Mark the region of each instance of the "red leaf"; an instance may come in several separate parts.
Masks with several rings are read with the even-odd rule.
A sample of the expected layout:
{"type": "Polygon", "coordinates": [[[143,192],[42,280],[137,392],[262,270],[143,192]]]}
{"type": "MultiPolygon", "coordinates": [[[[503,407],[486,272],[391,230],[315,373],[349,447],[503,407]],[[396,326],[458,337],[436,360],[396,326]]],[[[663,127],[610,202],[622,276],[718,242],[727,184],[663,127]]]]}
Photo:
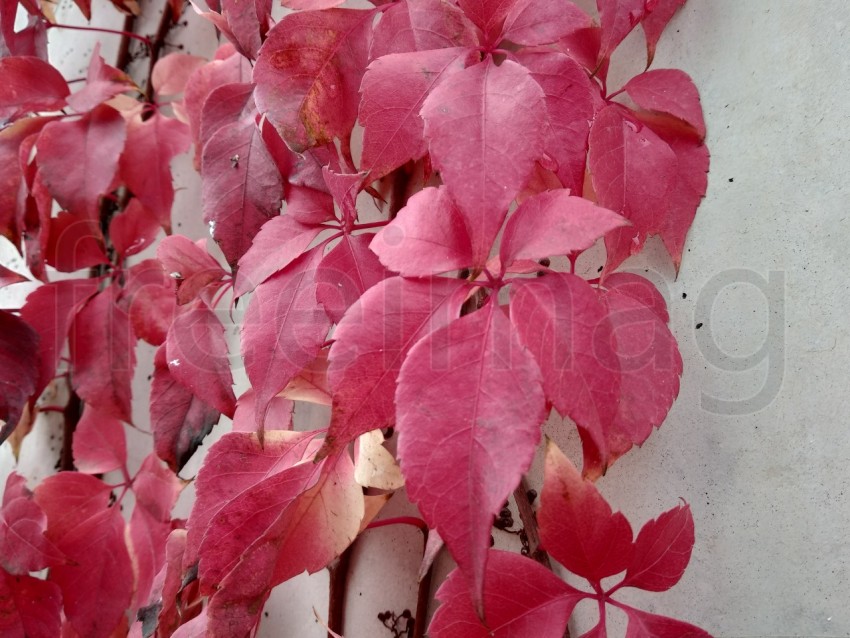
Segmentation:
{"type": "Polygon", "coordinates": [[[348,308],[361,297],[364,292],[392,274],[381,265],[375,254],[369,250],[369,244],[374,236],[370,234],[346,235],[339,242],[320,262],[315,275],[316,281],[316,297],[333,323],[339,323],[348,308]]]}
{"type": "Polygon", "coordinates": [[[651,309],[665,324],[669,322],[669,315],[667,309],[666,301],[652,282],[644,277],[629,272],[616,272],[606,277],[604,284],[606,289],[615,290],[619,293],[632,298],[651,309]]]}
{"type": "Polygon", "coordinates": [[[408,161],[421,158],[427,152],[427,145],[423,137],[424,124],[419,114],[422,105],[429,92],[446,77],[463,69],[469,50],[461,48],[449,48],[388,55],[372,62],[364,75],[359,118],[364,128],[362,168],[370,172],[369,181],[383,177],[408,161]]]}
{"type": "Polygon", "coordinates": [[[597,6],[599,13],[602,32],[602,39],[599,56],[600,60],[607,59],[616,48],[643,18],[646,12],[647,0],[597,0],[597,6]]]}
{"type": "MultiPolygon", "coordinates": [[[[233,432],[257,432],[257,422],[255,408],[255,394],[253,390],[248,390],[237,399],[237,407],[233,417],[232,428],[233,432]]],[[[264,426],[266,430],[292,430],[293,402],[277,394],[269,404],[264,426]]]]}
{"type": "Polygon", "coordinates": [[[294,185],[290,185],[288,190],[285,214],[291,216],[300,223],[306,225],[317,225],[327,221],[333,221],[335,217],[333,198],[327,193],[313,188],[294,185]]]}
{"type": "Polygon", "coordinates": [[[711,638],[710,634],[699,628],[685,622],[662,616],[652,614],[626,606],[622,606],[628,617],[628,622],[626,638],[711,638]]]}
{"type": "Polygon", "coordinates": [[[368,42],[374,15],[372,11],[345,9],[330,9],[322,11],[288,14],[270,31],[254,68],[253,80],[257,83],[256,100],[259,110],[267,116],[290,147],[297,152],[341,138],[348,138],[357,116],[358,90],[367,62],[368,42]]]}
{"type": "Polygon", "coordinates": [[[41,508],[33,499],[33,495],[26,487],[24,478],[12,471],[7,480],[0,517],[0,563],[3,569],[10,574],[22,575],[64,562],[64,557],[46,537],[47,516],[41,508]]]}
{"type": "Polygon", "coordinates": [[[272,4],[271,0],[253,0],[245,3],[239,0],[221,0],[221,14],[226,21],[238,47],[242,50],[249,59],[256,59],[263,37],[268,29],[272,4]]]}
{"type": "Polygon", "coordinates": [[[0,120],[14,120],[29,112],[58,110],[65,106],[65,99],[70,93],[68,86],[60,72],[48,63],[36,57],[1,57],[0,62],[0,120]]]}
{"type": "Polygon", "coordinates": [[[477,45],[477,38],[473,27],[458,8],[445,0],[403,0],[394,4],[382,14],[380,21],[374,31],[370,53],[370,59],[374,60],[389,54],[459,47],[471,48],[477,45]]]}
{"type": "Polygon", "coordinates": [[[256,412],[258,427],[262,424],[269,401],[294,377],[317,356],[331,326],[326,315],[316,301],[316,270],[322,257],[322,247],[317,247],[299,258],[257,287],[246,313],[242,331],[242,352],[248,377],[256,394],[256,412]]]}
{"type": "Polygon", "coordinates": [[[301,223],[290,211],[291,203],[284,214],[273,218],[264,224],[254,238],[251,246],[240,259],[233,293],[238,297],[251,291],[270,277],[290,264],[301,255],[324,229],[320,226],[301,223]]]}
{"type": "Polygon", "coordinates": [[[186,531],[182,529],[172,530],[167,538],[165,546],[165,559],[161,570],[157,575],[152,585],[151,606],[158,610],[157,619],[157,629],[164,635],[170,636],[177,628],[178,624],[181,620],[181,611],[178,607],[178,596],[182,588],[183,572],[183,560],[186,544],[186,531]]]}
{"type": "Polygon", "coordinates": [[[39,369],[38,382],[33,395],[38,396],[54,377],[62,350],[64,347],[71,323],[78,310],[97,292],[98,282],[93,279],[71,279],[48,283],[29,294],[21,311],[21,317],[36,330],[39,336],[38,347],[38,363],[39,369]]]}
{"type": "Polygon", "coordinates": [[[670,193],[676,179],[678,164],[676,156],[669,146],[649,128],[627,117],[619,106],[608,106],[598,113],[590,134],[589,166],[595,191],[601,206],[622,214],[634,224],[634,228],[628,228],[611,233],[606,239],[608,254],[603,277],[616,268],[624,259],[638,251],[647,235],[661,232],[665,225],[670,193]]]}
{"type": "Polygon", "coordinates": [[[257,126],[252,121],[219,128],[204,146],[202,163],[204,214],[204,219],[210,226],[210,234],[218,243],[230,264],[234,266],[250,247],[252,239],[267,220],[277,214],[280,208],[283,189],[280,174],[274,161],[265,146],[257,126]]]}
{"type": "Polygon", "coordinates": [[[131,328],[128,315],[115,303],[115,288],[110,288],[94,296],[77,314],[74,320],[70,340],[74,387],[81,398],[103,413],[126,422],[132,422],[131,399],[131,381],[136,360],[135,353],[136,338],[131,328]]]}
{"type": "Polygon", "coordinates": [[[170,165],[173,158],[189,149],[191,142],[188,127],[182,122],[156,113],[145,121],[131,120],[128,126],[127,143],[120,161],[121,176],[128,187],[146,209],[152,212],[166,230],[171,229],[171,211],[174,195],[170,165]]]}
{"type": "Polygon", "coordinates": [[[705,138],[706,130],[698,90],[691,79],[685,72],[675,69],[659,69],[646,72],[632,78],[623,88],[638,106],[646,110],[669,114],[691,125],[701,138],[705,138]]]}
{"type": "Polygon", "coordinates": [[[456,320],[426,336],[411,349],[401,369],[396,397],[399,436],[398,454],[410,499],[417,504],[430,528],[436,528],[471,585],[471,595],[477,611],[481,616],[485,570],[492,520],[531,463],[540,435],[540,426],[546,414],[539,367],[521,344],[500,307],[492,299],[487,308],[456,320]]]}
{"type": "Polygon", "coordinates": [[[72,272],[90,267],[109,263],[104,247],[103,238],[98,221],[90,217],[86,217],[66,212],[60,212],[58,216],[51,219],[48,241],[45,252],[45,258],[48,264],[63,272],[72,272]]]}
{"type": "Polygon", "coordinates": [[[675,585],[681,578],[689,562],[694,542],[694,522],[689,506],[685,504],[676,507],[662,514],[657,518],[646,523],[640,531],[635,542],[635,551],[621,586],[637,587],[649,591],[666,591],[675,585]]]}
{"type": "Polygon", "coordinates": [[[658,316],[654,310],[635,299],[619,292],[615,288],[601,298],[608,308],[608,319],[614,331],[614,337],[621,375],[620,396],[612,429],[619,435],[620,441],[609,438],[612,460],[625,452],[634,444],[642,444],[650,434],[653,428],[661,425],[679,391],[679,378],[682,372],[682,361],[675,339],[664,322],[658,316]]]}
{"type": "Polygon", "coordinates": [[[111,218],[109,229],[109,236],[117,253],[122,257],[128,257],[139,253],[152,243],[158,234],[160,227],[159,220],[136,198],[132,198],[122,212],[111,218]]]}
{"type": "MultiPolygon", "coordinates": [[[[315,433],[303,433],[280,430],[268,430],[261,445],[257,434],[236,432],[226,434],[211,447],[195,481],[196,497],[187,525],[188,536],[184,566],[189,567],[198,560],[198,552],[207,533],[223,508],[260,483],[306,460],[311,443],[315,437],[315,433]]],[[[301,467],[306,466],[316,469],[313,463],[301,463],[301,467]]],[[[245,530],[246,535],[252,532],[250,528],[245,530]]]]}
{"type": "Polygon", "coordinates": [[[162,344],[165,340],[170,326],[177,311],[173,280],[164,272],[160,263],[153,258],[138,263],[126,271],[123,296],[121,302],[129,315],[136,336],[155,346],[162,344]]]}
{"type": "Polygon", "coordinates": [[[141,507],[148,511],[154,519],[163,522],[171,522],[171,512],[183,487],[183,483],[170,469],[166,468],[154,454],[149,454],[143,461],[138,472],[134,478],[132,488],[136,497],[136,508],[141,507]]]}
{"type": "Polygon", "coordinates": [[[506,18],[502,37],[516,44],[527,46],[537,46],[557,42],[571,33],[591,26],[592,22],[589,16],[572,2],[556,3],[543,0],[520,0],[515,2],[506,18]]]}
{"type": "Polygon", "coordinates": [[[487,626],[484,626],[476,614],[469,593],[468,583],[459,570],[454,570],[436,593],[441,603],[429,627],[428,635],[434,638],[511,638],[522,636],[534,636],[538,638],[562,638],[575,605],[586,596],[562,581],[550,571],[533,560],[510,552],[490,550],[484,584],[484,610],[487,626]]]}
{"type": "Polygon", "coordinates": [[[272,587],[303,572],[314,573],[327,565],[347,548],[357,535],[364,512],[363,489],[353,480],[353,465],[347,453],[326,461],[323,466],[307,463],[286,470],[260,483],[229,503],[214,520],[201,548],[200,577],[221,573],[221,578],[212,577],[211,582],[222,584],[211,599],[208,612],[211,634],[240,635],[249,630],[258,622],[263,603],[272,587]],[[233,550],[238,552],[237,561],[220,572],[212,569],[233,550]]]}
{"type": "Polygon", "coordinates": [[[79,113],[89,111],[117,95],[135,87],[135,84],[129,76],[120,70],[106,64],[104,60],[100,55],[100,44],[97,43],[91,55],[85,86],[69,97],[67,101],[69,106],[79,113]]]}
{"type": "Polygon", "coordinates": [[[412,196],[396,218],[376,235],[370,246],[387,268],[406,276],[424,276],[446,272],[467,267],[473,263],[472,250],[465,222],[445,187],[426,188],[412,196]]]}
{"type": "Polygon", "coordinates": [[[121,422],[105,414],[100,413],[89,405],[86,405],[73,437],[73,456],[75,465],[79,471],[88,474],[101,474],[124,467],[127,459],[126,437],[121,422]]]}
{"type": "Polygon", "coordinates": [[[74,472],[63,472],[45,479],[35,490],[36,501],[44,510],[48,518],[47,536],[68,557],[69,563],[51,568],[48,579],[61,587],[65,614],[78,634],[91,638],[108,637],[123,618],[133,590],[133,571],[124,538],[124,522],[118,507],[108,508],[111,489],[97,478],[74,472]]]}
{"type": "Polygon", "coordinates": [[[594,109],[593,87],[585,71],[576,61],[564,54],[552,51],[532,51],[524,50],[517,53],[517,60],[528,69],[532,77],[543,89],[549,122],[545,128],[544,145],[545,153],[558,164],[555,171],[562,185],[570,189],[574,195],[581,195],[583,191],[588,142],[589,122],[593,119],[594,109]]]}
{"type": "Polygon", "coordinates": [[[170,277],[178,282],[177,301],[181,304],[185,304],[195,299],[201,290],[210,284],[220,281],[225,274],[218,262],[201,247],[203,239],[196,244],[184,236],[172,235],[162,239],[157,248],[157,258],[161,263],[170,277]]]}
{"type": "Polygon", "coordinates": [[[466,16],[483,31],[484,39],[481,44],[485,46],[492,46],[498,44],[502,37],[505,20],[519,0],[460,0],[459,5],[466,16]]]}
{"type": "Polygon", "coordinates": [[[461,281],[443,278],[416,280],[394,277],[381,282],[366,292],[345,316],[334,332],[334,343],[330,350],[328,374],[334,397],[331,425],[320,456],[336,452],[360,435],[373,429],[388,427],[394,424],[396,381],[404,360],[411,347],[426,335],[444,326],[457,317],[468,289],[461,281]]]}
{"type": "Polygon", "coordinates": [[[40,335],[24,320],[4,310],[0,310],[0,419],[6,423],[0,428],[0,441],[5,440],[15,428],[20,420],[25,403],[34,396],[39,378],[39,368],[36,356],[39,350],[40,335]]]}
{"type": "Polygon", "coordinates": [[[591,481],[583,479],[575,467],[552,442],[548,440],[546,451],[543,489],[538,517],[542,542],[546,550],[568,570],[597,584],[604,578],[624,571],[629,565],[634,552],[631,526],[621,512],[614,512],[591,481]]]}
{"type": "Polygon", "coordinates": [[[233,415],[235,408],[235,398],[224,327],[214,312],[202,300],[197,300],[176,317],[168,333],[166,341],[167,363],[171,375],[206,403],[229,417],[233,415]]]}
{"type": "Polygon", "coordinates": [[[645,34],[647,46],[647,68],[651,65],[654,57],[657,44],[665,28],[676,12],[685,4],[686,0],[656,0],[655,5],[642,21],[642,26],[645,34]]]}
{"type": "Polygon", "coordinates": [[[99,198],[110,189],[117,171],[119,159],[125,144],[126,128],[124,120],[118,111],[107,105],[102,104],[76,121],[64,120],[50,123],[45,126],[37,142],[37,157],[41,175],[50,192],[63,208],[84,217],[95,217],[99,198]],[[73,156],[73,163],[67,160],[73,156]]]}
{"type": "Polygon", "coordinates": [[[541,278],[515,282],[511,305],[511,318],[523,342],[534,355],[543,373],[543,384],[547,397],[560,413],[574,420],[595,448],[594,463],[607,467],[609,441],[614,435],[612,429],[620,393],[620,374],[618,357],[611,347],[613,330],[608,321],[606,307],[599,300],[596,291],[580,278],[570,274],[550,273],[541,278]]]}
{"type": "Polygon", "coordinates": [[[434,166],[439,170],[444,183],[465,217],[473,248],[474,266],[482,266],[485,262],[511,202],[525,183],[533,168],[535,160],[543,156],[543,132],[546,116],[543,92],[524,67],[508,60],[497,67],[489,57],[488,60],[448,76],[426,99],[421,112],[434,166]],[[505,108],[507,95],[513,104],[522,103],[522,110],[505,108]],[[523,144],[515,145],[515,134],[522,134],[523,144]]]}
{"type": "Polygon", "coordinates": [[[500,257],[504,267],[517,259],[538,259],[555,255],[577,254],[591,247],[596,240],[613,230],[628,224],[627,220],[609,210],[594,205],[584,198],[571,196],[568,189],[559,189],[538,194],[524,201],[517,209],[507,223],[500,248],[500,257]]]}
{"type": "Polygon", "coordinates": [[[253,97],[254,85],[250,83],[233,83],[219,86],[212,89],[204,102],[201,117],[199,137],[202,145],[206,144],[215,132],[224,126],[230,126],[236,123],[244,125],[254,123],[257,115],[256,107],[253,97]]]}
{"type": "Polygon", "coordinates": [[[129,547],[132,555],[136,581],[135,592],[132,607],[137,608],[141,607],[148,601],[154,582],[154,578],[161,568],[165,558],[165,552],[166,540],[171,530],[170,524],[157,520],[145,509],[141,507],[135,507],[130,518],[128,527],[129,547]]]}
{"type": "Polygon", "coordinates": [[[134,585],[133,569],[124,537],[125,524],[119,508],[115,507],[104,510],[82,522],[57,541],[57,545],[69,558],[69,564],[51,568],[48,580],[61,588],[65,614],[76,632],[82,636],[94,638],[108,638],[124,618],[125,611],[129,605],[134,585]]]}
{"type": "Polygon", "coordinates": [[[306,11],[320,10],[335,7],[343,3],[345,0],[281,0],[282,5],[293,10],[306,11]]]}
{"type": "Polygon", "coordinates": [[[55,584],[29,576],[15,576],[5,573],[0,573],[0,633],[7,638],[55,638],[60,634],[62,598],[61,592],[55,584]]]}
{"type": "Polygon", "coordinates": [[[151,390],[150,412],[155,451],[159,457],[166,462],[173,471],[177,472],[183,467],[212,428],[219,421],[220,412],[206,403],[173,377],[168,368],[165,347],[161,346],[156,352],[151,390]]]}

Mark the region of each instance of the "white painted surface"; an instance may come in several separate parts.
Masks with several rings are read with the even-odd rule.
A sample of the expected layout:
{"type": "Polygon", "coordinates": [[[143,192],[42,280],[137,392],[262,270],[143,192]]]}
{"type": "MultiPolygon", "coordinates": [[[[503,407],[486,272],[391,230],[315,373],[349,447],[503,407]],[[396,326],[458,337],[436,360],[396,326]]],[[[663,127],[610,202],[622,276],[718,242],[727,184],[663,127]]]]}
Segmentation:
{"type": "MultiPolygon", "coordinates": [[[[847,383],[850,359],[848,259],[850,178],[850,45],[847,4],[844,0],[797,1],[787,0],[691,0],[662,39],[654,68],[677,67],[690,73],[701,91],[712,158],[709,191],[691,232],[682,269],[676,281],[658,242],[627,266],[650,274],[669,299],[673,333],[678,337],[685,364],[681,394],[664,426],[645,445],[619,461],[599,484],[606,495],[637,527],[683,498],[692,504],[698,537],[690,566],[679,586],[663,594],[636,593],[627,599],[651,611],[686,619],[721,637],[760,636],[850,636],[850,542],[850,445],[847,383]]],[[[380,529],[363,535],[353,557],[346,638],[383,638],[391,635],[376,618],[380,611],[414,609],[420,540],[413,531],[380,529]]],[[[294,579],[274,591],[260,635],[269,638],[312,638],[326,635],[314,619],[311,607],[326,615],[326,574],[294,579]]],[[[206,232],[199,218],[200,185],[188,162],[177,168],[177,181],[188,188],[178,193],[175,228],[195,238],[206,232]]],[[[208,55],[216,45],[211,28],[190,16],[190,24],[168,40],[187,44],[187,52],[208,55]]],[[[78,35],[63,37],[60,54],[70,75],[88,47],[78,35]]],[[[575,459],[580,458],[571,427],[550,421],[546,431],[575,459]]],[[[136,417],[144,415],[151,350],[140,352],[136,417]]],[[[28,446],[28,474],[39,474],[34,458],[49,458],[49,427],[28,446]]],[[[616,59],[641,58],[642,38],[637,32],[616,59]]],[[[593,613],[582,609],[572,629],[574,637],[594,624],[593,613]]],[[[639,69],[639,63],[612,77],[610,87],[639,69]]],[[[96,8],[96,23],[105,24],[110,10],[96,8]]],[[[443,558],[436,573],[442,577],[451,566],[443,558]]],[[[10,456],[3,449],[0,464],[8,472],[10,456]]],[[[531,475],[539,486],[539,462],[531,475]]],[[[498,544],[510,541],[496,531],[498,544]]],[[[134,449],[142,454],[144,437],[134,449]]]]}

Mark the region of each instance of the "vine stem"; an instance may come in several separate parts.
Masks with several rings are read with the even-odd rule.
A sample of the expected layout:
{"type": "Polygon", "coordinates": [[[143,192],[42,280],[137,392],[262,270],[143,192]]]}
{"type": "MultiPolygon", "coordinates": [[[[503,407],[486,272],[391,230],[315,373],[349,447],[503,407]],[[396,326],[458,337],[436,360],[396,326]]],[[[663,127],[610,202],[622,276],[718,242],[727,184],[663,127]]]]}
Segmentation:
{"type": "MultiPolygon", "coordinates": [[[[413,634],[413,638],[424,638],[426,629],[430,598],[430,594],[433,574],[433,562],[429,567],[418,584],[417,599],[414,621],[413,634]]],[[[423,532],[424,538],[424,547],[427,548],[428,535],[429,531],[427,529],[423,532]]]]}
{"type": "Polygon", "coordinates": [[[100,27],[82,26],[59,23],[46,23],[46,28],[58,28],[72,30],[96,32],[100,33],[118,35],[123,37],[132,38],[144,43],[148,47],[152,46],[151,40],[145,36],[130,32],[100,27]]]}
{"type": "MultiPolygon", "coordinates": [[[[350,564],[353,543],[328,567],[329,578],[328,629],[336,633],[342,635],[344,628],[345,602],[350,564]]],[[[333,638],[332,634],[328,632],[328,638],[333,638]]]]}
{"type": "Polygon", "coordinates": [[[73,458],[73,436],[82,413],[83,407],[81,399],[72,388],[70,396],[67,404],[64,409],[63,440],[59,467],[60,471],[73,471],[75,468],[73,458]]]}

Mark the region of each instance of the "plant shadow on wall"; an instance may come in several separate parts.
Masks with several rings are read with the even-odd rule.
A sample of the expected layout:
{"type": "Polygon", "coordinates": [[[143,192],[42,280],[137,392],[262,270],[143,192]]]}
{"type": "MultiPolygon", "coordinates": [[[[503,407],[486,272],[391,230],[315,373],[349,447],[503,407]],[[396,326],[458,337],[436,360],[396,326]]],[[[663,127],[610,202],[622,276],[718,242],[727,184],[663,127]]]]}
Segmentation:
{"type": "MultiPolygon", "coordinates": [[[[2,627],[7,636],[247,636],[255,632],[272,587],[295,576],[331,566],[333,583],[344,588],[349,546],[372,526],[413,522],[427,533],[422,583],[430,583],[430,562],[444,543],[458,567],[436,592],[441,603],[427,631],[434,638],[481,636],[563,636],[576,603],[595,599],[601,620],[586,636],[606,636],[606,605],[626,612],[629,636],[708,636],[693,625],[632,608],[613,597],[623,587],[665,591],[682,577],[695,539],[690,507],[680,504],[644,525],[635,539],[630,522],[609,507],[593,483],[661,424],[678,392],[682,364],[662,297],[648,280],[615,270],[652,235],[660,235],[678,269],[689,226],[705,190],[709,159],[698,91],[682,70],[647,70],[612,92],[605,84],[612,52],[638,24],[646,34],[648,69],[662,31],[684,0],[598,0],[598,22],[568,1],[401,0],[365,9],[335,8],[336,0],[283,0],[294,11],[273,25],[270,1],[244,7],[224,0],[203,13],[227,39],[210,61],[177,52],[157,59],[163,38],[184,7],[169,2],[156,39],[141,38],[153,55],[150,74],[139,84],[94,52],[86,79],[64,78],[46,60],[45,32],[56,26],[46,4],[22,2],[30,21],[14,31],[15,2],[2,3],[0,230],[26,260],[28,275],[0,270],[2,286],[39,280],[19,312],[0,311],[1,434],[18,448],[40,410],[64,413],[66,436],[61,470],[30,489],[18,473],[8,478],[0,517],[2,627]],[[171,234],[172,182],[169,161],[192,147],[203,182],[203,214],[222,259],[208,252],[206,243],[171,234]],[[131,388],[138,339],[156,347],[150,403],[151,452],[135,474],[128,469],[125,430],[133,424],[131,388]],[[552,443],[546,443],[544,484],[536,516],[523,479],[541,442],[541,425],[552,408],[575,423],[584,449],[581,473],[552,443]],[[196,498],[188,520],[172,519],[173,504],[187,482],[177,476],[223,414],[234,427],[209,449],[194,483],[196,498]],[[221,317],[236,302],[248,305],[241,329],[241,354],[252,389],[236,398],[221,317]],[[495,518],[513,492],[523,523],[528,557],[489,548],[495,518]],[[598,280],[575,275],[575,259],[601,239],[608,255],[598,280]],[[402,484],[422,519],[374,519],[402,484]],[[331,405],[330,421],[293,429],[292,412],[297,401],[331,405]],[[47,406],[38,399],[50,383],[70,389],[68,405],[47,406]],[[551,572],[551,557],[590,585],[576,589],[551,572]],[[363,136],[361,157],[352,154],[351,134],[358,122],[363,136]],[[569,257],[569,273],[549,267],[552,256],[569,257]],[[360,220],[367,204],[381,212],[380,221],[360,220]],[[128,492],[134,495],[132,512],[120,511],[128,492]],[[398,435],[385,442],[380,430],[393,427],[398,435]],[[138,257],[150,245],[157,259],[138,257]],[[613,587],[602,580],[624,573],[613,587]]],[[[343,631],[340,590],[330,593],[329,634],[343,631]]],[[[413,636],[425,635],[428,586],[411,621],[413,636]]]]}

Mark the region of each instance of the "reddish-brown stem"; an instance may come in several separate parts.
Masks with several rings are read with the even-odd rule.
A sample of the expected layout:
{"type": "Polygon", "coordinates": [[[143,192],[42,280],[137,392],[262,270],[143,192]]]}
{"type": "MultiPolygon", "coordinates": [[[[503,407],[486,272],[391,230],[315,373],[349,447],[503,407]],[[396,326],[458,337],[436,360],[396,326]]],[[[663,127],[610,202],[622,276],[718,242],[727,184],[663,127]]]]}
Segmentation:
{"type": "MultiPolygon", "coordinates": [[[[350,546],[328,567],[329,575],[329,596],[328,619],[328,628],[338,634],[342,634],[344,630],[344,618],[346,593],[352,546],[350,546]]],[[[332,638],[330,632],[327,638],[332,638]]]]}
{"type": "MultiPolygon", "coordinates": [[[[433,565],[431,565],[426,572],[418,584],[417,597],[417,601],[414,620],[413,638],[423,638],[425,635],[430,598],[430,594],[432,579],[432,569],[433,565]]],[[[428,533],[426,530],[425,537],[425,544],[427,547],[427,537],[428,533]]]]}
{"type": "Polygon", "coordinates": [[[387,225],[389,223],[388,219],[383,221],[371,222],[367,223],[355,224],[353,225],[352,230],[359,230],[382,227],[387,225]]]}
{"type": "Polygon", "coordinates": [[[522,477],[520,483],[514,491],[514,497],[520,518],[522,522],[528,541],[528,555],[551,571],[552,569],[551,562],[547,553],[541,548],[540,535],[535,513],[528,496],[529,487],[526,478],[522,477]]]}
{"type": "Polygon", "coordinates": [[[387,526],[398,525],[408,525],[416,527],[427,536],[428,530],[428,526],[423,520],[416,517],[402,516],[370,522],[365,529],[374,529],[387,526]]]}
{"type": "MultiPolygon", "coordinates": [[[[150,45],[150,56],[148,77],[144,95],[145,101],[152,104],[154,100],[152,80],[153,71],[165,42],[166,36],[176,20],[180,16],[174,16],[168,3],[166,1],[156,32],[150,45]]],[[[150,115],[150,111],[142,117],[146,120],[150,115]]]]}
{"type": "Polygon", "coordinates": [[[151,47],[151,42],[149,38],[130,32],[99,27],[81,26],[56,23],[45,23],[47,28],[59,28],[71,30],[87,31],[118,35],[125,37],[132,38],[144,43],[146,46],[151,47]]]}

